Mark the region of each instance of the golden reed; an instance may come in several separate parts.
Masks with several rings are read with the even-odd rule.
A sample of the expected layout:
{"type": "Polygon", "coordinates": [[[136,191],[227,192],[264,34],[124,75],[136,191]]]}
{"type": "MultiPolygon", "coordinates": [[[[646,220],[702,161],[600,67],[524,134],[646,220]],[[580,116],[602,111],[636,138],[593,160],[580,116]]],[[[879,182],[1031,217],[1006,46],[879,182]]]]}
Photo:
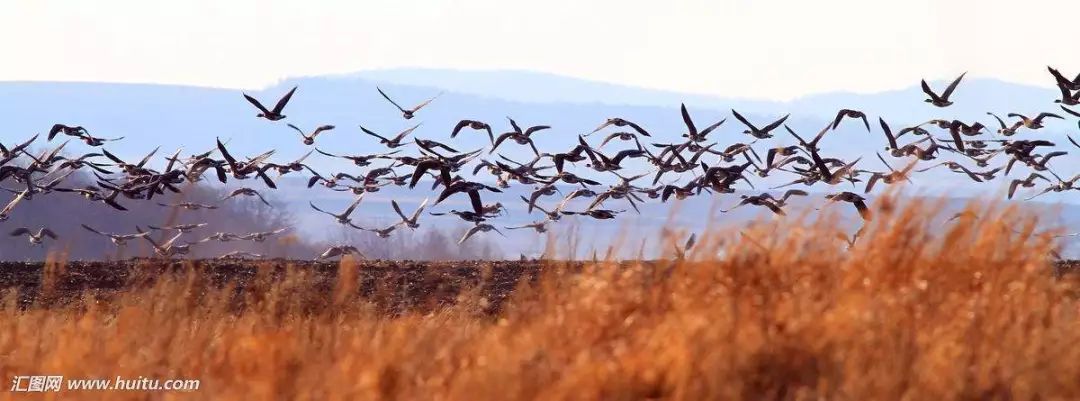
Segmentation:
{"type": "MultiPolygon", "coordinates": [[[[467,290],[433,312],[387,313],[377,302],[380,290],[360,298],[356,277],[363,264],[342,261],[337,283],[316,289],[305,271],[274,281],[259,277],[239,310],[232,289],[207,290],[195,272],[182,279],[166,277],[103,302],[90,297],[66,306],[17,308],[11,295],[0,316],[0,375],[49,374],[78,378],[126,376],[201,378],[199,391],[159,393],[112,391],[44,394],[54,399],[289,400],[642,400],[1080,400],[1080,295],[1075,274],[1054,275],[1051,251],[1058,251],[1050,233],[1035,233],[1035,219],[1014,209],[973,204],[966,213],[946,223],[936,203],[875,200],[875,217],[853,245],[838,239],[836,219],[762,222],[744,230],[706,232],[684,259],[669,258],[647,263],[596,262],[574,269],[549,261],[537,281],[523,281],[500,311],[491,315],[483,290],[467,290]],[[317,300],[325,300],[320,308],[308,307],[317,300]]],[[[0,399],[27,400],[25,393],[0,392],[0,399]]],[[[490,280],[491,272],[484,271],[478,280],[490,280]]]]}

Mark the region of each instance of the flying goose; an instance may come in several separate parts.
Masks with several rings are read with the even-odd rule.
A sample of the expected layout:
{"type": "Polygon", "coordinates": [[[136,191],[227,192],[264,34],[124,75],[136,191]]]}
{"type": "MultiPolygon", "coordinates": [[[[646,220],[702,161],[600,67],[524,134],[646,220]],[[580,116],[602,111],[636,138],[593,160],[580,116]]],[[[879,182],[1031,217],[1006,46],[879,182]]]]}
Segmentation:
{"type": "Polygon", "coordinates": [[[125,211],[128,209],[116,202],[117,196],[123,192],[118,188],[112,188],[110,195],[103,195],[101,189],[93,186],[88,186],[83,188],[63,188],[59,187],[53,188],[54,191],[61,192],[77,193],[78,194],[87,200],[93,202],[101,202],[117,210],[125,211]]]}
{"type": "Polygon", "coordinates": [[[948,99],[966,74],[966,72],[955,79],[944,91],[940,96],[931,89],[925,80],[920,81],[922,90],[929,98],[924,100],[925,102],[941,108],[950,106],[954,103],[948,99]]]}
{"type": "Polygon", "coordinates": [[[520,145],[529,145],[535,155],[539,156],[540,154],[530,136],[537,132],[552,128],[546,125],[533,126],[524,130],[511,118],[507,117],[513,129],[512,131],[501,134],[495,140],[489,153],[493,153],[505,140],[510,139],[520,145]]]}
{"type": "Polygon", "coordinates": [[[217,257],[216,259],[223,260],[255,259],[261,259],[265,258],[265,255],[261,254],[244,251],[232,251],[217,257]]]}
{"type": "Polygon", "coordinates": [[[540,197],[553,195],[557,193],[561,193],[556,185],[552,184],[548,184],[534,189],[527,200],[524,196],[520,197],[527,202],[528,206],[527,212],[531,213],[533,208],[535,207],[535,203],[540,197]]]}
{"type": "Polygon", "coordinates": [[[0,142],[0,166],[3,166],[13,160],[26,150],[25,149],[37,139],[39,135],[35,134],[30,139],[11,148],[7,148],[0,142]]]}
{"type": "Polygon", "coordinates": [[[441,193],[433,205],[437,205],[452,195],[458,193],[466,193],[469,197],[475,213],[479,214],[483,214],[483,204],[481,200],[479,192],[483,190],[500,193],[503,192],[499,189],[481,183],[462,180],[457,180],[449,184],[441,193]]]}
{"type": "Polygon", "coordinates": [[[1059,99],[1055,99],[1054,102],[1064,105],[1074,106],[1080,104],[1080,92],[1075,93],[1071,93],[1071,90],[1064,86],[1059,85],[1058,89],[1059,88],[1061,96],[1059,99]]]}
{"type": "Polygon", "coordinates": [[[47,141],[52,141],[55,137],[57,135],[62,133],[67,136],[80,137],[83,135],[89,135],[88,130],[81,126],[70,126],[58,123],[52,126],[47,135],[47,141]]]}
{"type": "Polygon", "coordinates": [[[467,231],[464,235],[458,242],[458,244],[461,244],[477,233],[484,232],[494,231],[505,237],[503,233],[492,225],[484,223],[478,223],[467,231]]]}
{"type": "Polygon", "coordinates": [[[375,233],[379,238],[389,238],[391,234],[401,223],[399,222],[382,229],[374,229],[366,228],[349,223],[349,225],[358,230],[367,231],[375,233]]]}
{"type": "Polygon", "coordinates": [[[56,234],[48,228],[42,226],[36,233],[25,227],[19,227],[12,231],[9,235],[14,237],[21,236],[27,236],[31,246],[41,245],[46,237],[55,240],[59,237],[56,234]]]}
{"type": "Polygon", "coordinates": [[[334,217],[339,224],[346,225],[352,222],[350,216],[363,199],[363,194],[360,194],[344,211],[339,214],[330,213],[319,208],[309,201],[310,207],[317,211],[334,217]]]}
{"type": "Polygon", "coordinates": [[[827,125],[819,131],[811,141],[806,141],[800,136],[793,131],[790,127],[785,124],[783,126],[787,132],[799,141],[799,145],[808,152],[812,152],[820,150],[818,144],[827,132],[831,132],[831,125],[827,125]]]}
{"type": "Polygon", "coordinates": [[[1024,127],[1035,130],[1038,129],[1043,128],[1042,120],[1047,117],[1061,119],[1065,119],[1061,116],[1056,114],[1045,112],[1043,112],[1038,114],[1034,119],[1017,113],[1010,113],[1006,115],[1009,117],[1021,118],[1019,122],[1024,127]]]}
{"type": "Polygon", "coordinates": [[[258,166],[271,156],[276,150],[271,150],[257,156],[250,158],[246,161],[238,161],[230,154],[221,141],[217,138],[217,145],[220,152],[230,168],[230,171],[234,178],[240,180],[247,179],[250,174],[255,174],[262,179],[268,187],[276,189],[276,183],[265,174],[265,170],[258,166]]]}
{"type": "Polygon", "coordinates": [[[428,214],[435,216],[443,216],[448,214],[452,214],[462,219],[462,220],[474,223],[479,223],[484,221],[488,218],[484,215],[471,211],[460,211],[452,209],[448,212],[431,212],[428,214]]]}
{"type": "Polygon", "coordinates": [[[849,109],[841,109],[837,114],[831,125],[833,130],[837,129],[842,120],[846,117],[856,119],[860,119],[863,121],[866,128],[869,133],[871,131],[870,126],[866,116],[863,112],[855,110],[849,109]]]}
{"type": "Polygon", "coordinates": [[[357,167],[364,167],[370,165],[372,159],[389,159],[389,156],[399,153],[402,150],[396,150],[391,152],[378,154],[358,155],[335,155],[321,150],[315,147],[315,151],[326,156],[345,159],[353,162],[357,167]]]}
{"type": "Polygon", "coordinates": [[[273,109],[274,110],[269,110],[259,102],[259,101],[245,93],[243,95],[245,99],[257,108],[261,112],[255,117],[264,118],[271,121],[277,121],[286,118],[286,116],[282,114],[284,108],[293,95],[297,88],[295,85],[294,87],[278,100],[273,109]]]}
{"type": "Polygon", "coordinates": [[[88,135],[84,135],[77,137],[81,140],[88,146],[93,147],[97,147],[104,146],[105,143],[122,140],[126,137],[104,138],[95,137],[88,135]]]}
{"type": "Polygon", "coordinates": [[[634,141],[636,146],[640,148],[641,145],[637,137],[634,133],[630,132],[622,131],[618,131],[610,134],[603,139],[601,143],[597,148],[602,148],[612,140],[629,141],[634,141]]]}
{"type": "MultiPolygon", "coordinates": [[[[167,258],[171,258],[172,256],[185,255],[190,253],[191,243],[183,244],[177,244],[176,242],[184,233],[184,231],[180,231],[168,240],[160,244],[148,235],[142,237],[150,243],[153,248],[156,255],[167,258]]],[[[136,226],[137,231],[141,234],[144,233],[136,226]]]]}
{"type": "Polygon", "coordinates": [[[879,180],[886,184],[892,184],[907,180],[906,181],[911,182],[910,175],[911,170],[916,166],[918,160],[913,161],[901,170],[896,170],[879,154],[876,155],[882,163],[890,170],[886,173],[878,172],[874,172],[868,180],[864,193],[870,193],[875,183],[879,180]]]}
{"type": "Polygon", "coordinates": [[[847,202],[854,205],[862,219],[866,221],[872,220],[872,214],[865,202],[866,198],[851,192],[845,191],[843,192],[825,195],[825,197],[828,201],[827,204],[837,202],[847,202]]]}
{"type": "Polygon", "coordinates": [[[727,121],[723,119],[699,131],[689,113],[684,103],[682,103],[680,108],[682,119],[687,128],[688,132],[683,134],[680,136],[687,138],[690,143],[706,141],[707,135],[727,121]]]}
{"type": "Polygon", "coordinates": [[[461,130],[467,127],[474,130],[485,130],[488,134],[490,143],[494,146],[494,137],[490,124],[475,120],[463,119],[455,126],[451,133],[450,138],[455,138],[461,130]]]}
{"type": "Polygon", "coordinates": [[[177,230],[181,234],[190,232],[194,230],[208,225],[208,223],[196,223],[192,224],[180,224],[160,227],[148,225],[149,229],[162,231],[171,230],[177,230]]]}
{"type": "Polygon", "coordinates": [[[690,251],[696,243],[696,233],[691,233],[681,248],[677,244],[674,248],[675,254],[677,260],[681,260],[685,259],[686,253],[690,251]]]}
{"type": "Polygon", "coordinates": [[[424,200],[409,218],[402,211],[395,199],[391,201],[393,208],[401,219],[401,224],[403,224],[410,228],[415,229],[419,227],[418,218],[425,208],[428,202],[428,198],[424,200]]]}
{"type": "Polygon", "coordinates": [[[302,142],[306,145],[313,145],[315,141],[316,136],[323,132],[335,129],[335,125],[322,125],[316,128],[310,135],[305,133],[305,132],[296,126],[288,122],[287,126],[293,129],[299,133],[303,139],[302,142]]]}
{"type": "Polygon", "coordinates": [[[621,210],[615,211],[616,210],[596,209],[592,209],[579,212],[569,211],[562,211],[563,214],[568,215],[581,215],[591,217],[598,220],[603,220],[614,219],[617,215],[625,212],[625,210],[621,210]]]}
{"type": "Polygon", "coordinates": [[[392,138],[386,138],[362,126],[359,126],[363,132],[379,139],[379,143],[384,145],[388,148],[392,149],[403,146],[406,144],[401,142],[404,138],[420,126],[422,124],[417,124],[400,132],[392,138]]]}
{"type": "Polygon", "coordinates": [[[628,126],[639,134],[648,137],[652,137],[649,133],[639,125],[626,119],[616,117],[614,118],[607,118],[605,122],[590,132],[584,135],[585,137],[600,131],[609,126],[613,126],[622,128],[628,126]]]}
{"type": "Polygon", "coordinates": [[[158,205],[164,207],[169,207],[180,208],[194,211],[204,209],[210,209],[208,210],[218,209],[218,206],[214,205],[208,205],[199,203],[191,202],[183,202],[170,204],[160,203],[159,201],[158,205]]]}
{"type": "Polygon", "coordinates": [[[1062,192],[1072,190],[1080,190],[1080,187],[1076,187],[1075,184],[1080,178],[1080,174],[1077,174],[1067,180],[1063,179],[1051,170],[1046,170],[1054,176],[1057,182],[1052,184],[1039,193],[1025,199],[1025,201],[1031,200],[1044,194],[1051,192],[1062,192]]]}
{"type": "Polygon", "coordinates": [[[242,187],[236,189],[232,191],[220,200],[222,202],[235,197],[240,196],[250,196],[256,197],[264,204],[268,206],[273,207],[257,190],[250,188],[246,187],[242,187]]]}
{"type": "Polygon", "coordinates": [[[1035,180],[1036,178],[1046,180],[1044,181],[1050,182],[1050,180],[1043,176],[1037,173],[1032,173],[1025,179],[1015,179],[1010,182],[1007,199],[1012,199],[1017,188],[1019,187],[1030,188],[1036,186],[1035,180]]]}
{"type": "Polygon", "coordinates": [[[829,170],[824,161],[816,151],[809,151],[817,168],[823,182],[830,185],[836,185],[849,178],[849,176],[853,173],[855,165],[861,160],[861,157],[857,158],[852,162],[844,164],[839,168],[831,172],[829,170]]]}
{"type": "Polygon", "coordinates": [[[217,232],[209,236],[200,240],[196,241],[196,243],[203,243],[212,241],[225,242],[229,242],[240,239],[240,235],[233,233],[221,232],[217,232]]]}
{"type": "Polygon", "coordinates": [[[352,255],[358,255],[362,258],[366,258],[356,247],[349,245],[338,245],[334,246],[331,246],[316,258],[319,260],[323,260],[339,256],[352,255]]]}
{"type": "Polygon", "coordinates": [[[415,113],[424,107],[437,98],[442,95],[442,92],[410,109],[404,109],[388,96],[381,88],[377,87],[378,92],[388,101],[403,113],[403,118],[407,120],[413,118],[415,113]]]}
{"type": "Polygon", "coordinates": [[[969,169],[958,163],[953,161],[945,161],[935,165],[917,170],[915,172],[925,172],[940,166],[945,166],[954,172],[959,173],[965,174],[975,182],[982,182],[982,178],[969,169]]]}
{"type": "Polygon", "coordinates": [[[15,197],[5,205],[3,209],[0,209],[0,223],[7,219],[11,217],[11,211],[15,210],[15,206],[23,201],[29,195],[30,191],[28,188],[15,194],[15,197]]]}
{"type": "Polygon", "coordinates": [[[1022,121],[1019,121],[1010,126],[1005,123],[999,116],[991,112],[986,113],[995,118],[999,124],[999,128],[996,132],[1004,136],[1010,136],[1014,135],[1019,128],[1024,125],[1022,121]]]}
{"type": "Polygon", "coordinates": [[[278,172],[278,177],[294,172],[299,172],[304,170],[307,166],[307,165],[303,163],[316,149],[311,149],[301,157],[291,162],[284,164],[280,164],[268,162],[263,165],[260,170],[265,175],[265,170],[273,169],[278,172]]]}
{"type": "Polygon", "coordinates": [[[742,132],[759,139],[766,139],[772,137],[771,131],[781,126],[790,115],[786,115],[760,129],[751,123],[744,117],[733,109],[731,111],[737,120],[738,120],[748,128],[742,132]]]}
{"type": "Polygon", "coordinates": [[[720,210],[724,213],[730,212],[744,205],[751,205],[764,207],[769,209],[774,214],[782,216],[786,215],[782,209],[769,194],[765,193],[765,194],[749,196],[747,195],[741,195],[741,200],[738,204],[731,208],[726,210],[720,210]]]}
{"type": "Polygon", "coordinates": [[[1080,74],[1077,75],[1077,77],[1071,80],[1063,76],[1059,71],[1052,67],[1048,66],[1047,69],[1055,79],[1057,86],[1067,90],[1071,90],[1073,91],[1080,90],[1080,74]]]}
{"type": "Polygon", "coordinates": [[[546,233],[547,229],[548,220],[542,220],[528,224],[517,226],[509,226],[503,227],[508,230],[525,229],[532,229],[539,233],[546,233]]]}
{"type": "Polygon", "coordinates": [[[271,231],[249,233],[249,234],[240,235],[239,239],[252,241],[257,242],[262,242],[271,236],[277,235],[289,229],[289,227],[284,227],[279,229],[271,231]]]}

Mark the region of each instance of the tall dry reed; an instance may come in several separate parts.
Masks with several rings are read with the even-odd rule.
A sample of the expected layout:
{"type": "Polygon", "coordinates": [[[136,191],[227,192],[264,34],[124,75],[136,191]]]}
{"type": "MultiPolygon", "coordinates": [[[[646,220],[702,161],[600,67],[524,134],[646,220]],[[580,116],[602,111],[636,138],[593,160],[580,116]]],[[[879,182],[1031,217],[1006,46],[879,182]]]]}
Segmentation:
{"type": "MultiPolygon", "coordinates": [[[[851,248],[837,237],[837,219],[778,225],[766,222],[742,231],[705,233],[686,259],[624,264],[601,262],[574,269],[550,261],[536,280],[524,280],[497,313],[481,284],[457,295],[458,302],[432,310],[389,313],[379,299],[383,286],[361,297],[356,272],[364,266],[344,261],[333,285],[315,287],[306,272],[292,272],[283,281],[261,277],[244,293],[208,286],[196,272],[183,279],[164,278],[104,302],[88,297],[64,307],[17,309],[11,296],[0,317],[0,375],[55,374],[67,377],[181,377],[202,379],[201,390],[185,393],[112,392],[60,392],[53,399],[101,399],[501,400],[518,399],[571,400],[705,399],[752,400],[1080,400],[1080,299],[1073,275],[1055,277],[1049,255],[1055,246],[1049,234],[1034,233],[1035,222],[1013,209],[979,208],[945,224],[932,204],[901,205],[890,199],[881,199],[874,220],[851,248]]],[[[25,393],[0,393],[2,399],[28,399],[25,393]]],[[[484,271],[479,280],[491,280],[492,272],[484,271]]]]}

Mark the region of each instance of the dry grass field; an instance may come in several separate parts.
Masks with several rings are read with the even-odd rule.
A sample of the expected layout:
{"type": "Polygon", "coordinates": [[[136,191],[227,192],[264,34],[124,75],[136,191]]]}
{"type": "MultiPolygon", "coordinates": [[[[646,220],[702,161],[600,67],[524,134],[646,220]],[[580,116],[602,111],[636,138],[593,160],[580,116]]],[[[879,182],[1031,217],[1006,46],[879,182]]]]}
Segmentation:
{"type": "Polygon", "coordinates": [[[35,394],[0,392],[0,399],[173,400],[499,400],[522,399],[563,400],[715,399],[734,400],[1080,400],[1080,280],[1049,257],[1055,246],[1050,234],[1034,233],[1035,221],[1012,209],[971,210],[982,218],[962,217],[944,224],[931,205],[906,205],[880,198],[874,222],[850,250],[829,224],[775,225],[765,222],[742,232],[706,232],[685,259],[634,262],[442,264],[395,273],[387,264],[346,261],[334,266],[247,266],[241,280],[222,273],[223,268],[180,264],[134,266],[109,288],[71,290],[78,280],[62,262],[46,267],[33,286],[7,286],[0,318],[0,376],[51,374],[74,378],[135,376],[200,378],[200,390],[187,392],[89,391],[35,394]]]}

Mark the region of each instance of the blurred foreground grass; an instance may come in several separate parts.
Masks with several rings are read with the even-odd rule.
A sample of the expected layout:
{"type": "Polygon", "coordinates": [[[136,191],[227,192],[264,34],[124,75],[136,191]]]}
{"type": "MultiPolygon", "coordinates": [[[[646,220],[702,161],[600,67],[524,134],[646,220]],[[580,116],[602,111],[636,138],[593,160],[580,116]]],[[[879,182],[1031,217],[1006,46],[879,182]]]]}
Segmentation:
{"type": "MultiPolygon", "coordinates": [[[[898,205],[891,199],[877,201],[877,215],[850,250],[831,223],[759,224],[744,231],[704,233],[686,257],[647,264],[590,263],[580,270],[549,261],[535,280],[524,280],[496,313],[480,289],[489,274],[442,306],[389,314],[376,297],[358,297],[357,266],[346,259],[331,286],[315,286],[303,271],[290,272],[284,280],[261,280],[238,296],[232,289],[206,286],[197,275],[163,277],[103,302],[90,296],[59,306],[19,308],[10,293],[0,316],[0,377],[48,373],[73,378],[149,377],[202,379],[200,390],[186,393],[119,391],[45,393],[50,399],[315,400],[498,400],[519,399],[572,400],[705,399],[752,400],[1080,400],[1080,305],[1076,275],[1054,276],[1050,256],[1055,246],[1050,234],[1033,233],[1036,222],[1013,209],[977,209],[944,225],[933,204],[898,205]]],[[[0,399],[35,399],[43,394],[0,392],[0,399]]]]}

